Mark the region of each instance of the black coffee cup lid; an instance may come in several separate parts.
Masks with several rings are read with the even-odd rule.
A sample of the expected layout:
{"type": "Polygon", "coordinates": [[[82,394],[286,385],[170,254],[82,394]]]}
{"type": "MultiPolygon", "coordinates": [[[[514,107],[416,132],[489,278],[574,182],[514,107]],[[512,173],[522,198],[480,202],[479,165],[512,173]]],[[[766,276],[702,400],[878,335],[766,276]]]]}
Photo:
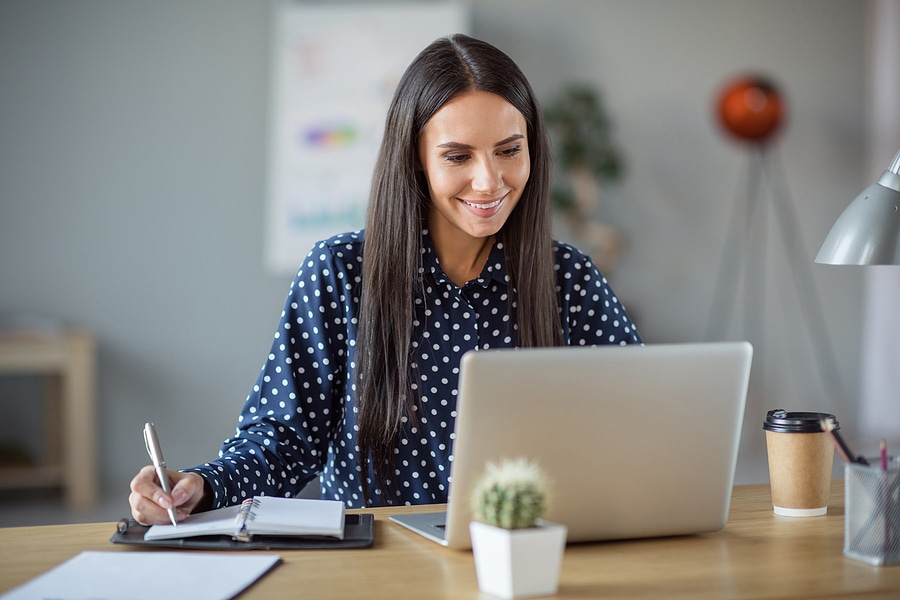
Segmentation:
{"type": "Polygon", "coordinates": [[[814,412],[789,412],[782,409],[769,410],[763,425],[763,430],[786,433],[815,433],[822,432],[821,423],[822,419],[832,421],[834,430],[840,429],[840,425],[834,415],[828,413],[814,412]]]}

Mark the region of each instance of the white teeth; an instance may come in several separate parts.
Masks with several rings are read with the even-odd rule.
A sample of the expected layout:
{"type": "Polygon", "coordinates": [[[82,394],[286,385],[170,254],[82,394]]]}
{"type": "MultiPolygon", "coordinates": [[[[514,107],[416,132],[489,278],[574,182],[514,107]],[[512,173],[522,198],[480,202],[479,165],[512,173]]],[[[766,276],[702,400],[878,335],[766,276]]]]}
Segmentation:
{"type": "Polygon", "coordinates": [[[497,206],[501,203],[502,199],[487,203],[474,203],[463,200],[464,203],[475,208],[481,209],[485,209],[485,210],[493,208],[497,206]]]}

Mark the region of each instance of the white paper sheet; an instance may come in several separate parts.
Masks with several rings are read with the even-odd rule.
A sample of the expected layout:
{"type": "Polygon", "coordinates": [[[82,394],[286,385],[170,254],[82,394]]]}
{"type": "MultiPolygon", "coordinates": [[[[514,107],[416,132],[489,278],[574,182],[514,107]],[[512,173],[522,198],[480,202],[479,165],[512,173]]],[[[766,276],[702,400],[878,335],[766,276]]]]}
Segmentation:
{"type": "Polygon", "coordinates": [[[0,600],[28,600],[47,598],[58,600],[104,600],[108,599],[149,600],[227,600],[233,598],[252,584],[280,561],[280,556],[271,554],[222,554],[187,552],[110,552],[86,551],[1,596],[0,600]]]}

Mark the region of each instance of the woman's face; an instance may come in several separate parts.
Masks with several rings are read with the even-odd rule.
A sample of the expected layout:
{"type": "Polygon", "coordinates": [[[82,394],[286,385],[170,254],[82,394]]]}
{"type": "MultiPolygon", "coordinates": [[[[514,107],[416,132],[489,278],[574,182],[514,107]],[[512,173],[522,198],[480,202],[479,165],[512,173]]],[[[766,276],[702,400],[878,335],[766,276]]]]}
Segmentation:
{"type": "Polygon", "coordinates": [[[428,217],[429,228],[442,239],[464,241],[466,237],[480,240],[496,234],[501,228],[518,202],[530,173],[526,120],[514,106],[498,95],[478,91],[463,93],[445,104],[426,122],[419,139],[419,158],[428,182],[431,204],[428,217]]]}

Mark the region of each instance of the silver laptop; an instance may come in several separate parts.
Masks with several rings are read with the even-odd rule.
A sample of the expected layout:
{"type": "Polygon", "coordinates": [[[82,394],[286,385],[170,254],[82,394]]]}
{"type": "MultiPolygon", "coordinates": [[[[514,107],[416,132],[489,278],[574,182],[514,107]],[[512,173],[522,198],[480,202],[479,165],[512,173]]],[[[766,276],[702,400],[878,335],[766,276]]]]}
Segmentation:
{"type": "Polygon", "coordinates": [[[550,477],[553,487],[546,519],[568,526],[568,543],[703,533],[721,529],[727,521],[751,366],[752,348],[748,342],[716,342],[710,343],[493,350],[469,352],[462,357],[450,488],[446,512],[394,515],[390,519],[450,548],[470,549],[468,527],[471,517],[469,498],[488,461],[525,456],[537,462],[550,477]]]}

